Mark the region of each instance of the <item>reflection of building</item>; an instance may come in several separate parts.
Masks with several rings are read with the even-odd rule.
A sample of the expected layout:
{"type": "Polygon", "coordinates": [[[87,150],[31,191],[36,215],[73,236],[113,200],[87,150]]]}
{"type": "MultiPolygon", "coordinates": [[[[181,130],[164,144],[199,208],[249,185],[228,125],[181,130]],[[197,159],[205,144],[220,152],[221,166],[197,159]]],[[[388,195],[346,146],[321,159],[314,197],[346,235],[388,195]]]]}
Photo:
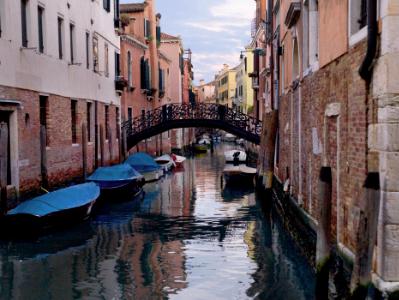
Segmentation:
{"type": "Polygon", "coordinates": [[[235,73],[236,75],[236,69],[230,69],[228,65],[224,63],[223,69],[217,74],[215,78],[216,86],[216,102],[222,105],[226,105],[231,108],[233,104],[233,100],[235,96],[236,82],[235,73]]]}

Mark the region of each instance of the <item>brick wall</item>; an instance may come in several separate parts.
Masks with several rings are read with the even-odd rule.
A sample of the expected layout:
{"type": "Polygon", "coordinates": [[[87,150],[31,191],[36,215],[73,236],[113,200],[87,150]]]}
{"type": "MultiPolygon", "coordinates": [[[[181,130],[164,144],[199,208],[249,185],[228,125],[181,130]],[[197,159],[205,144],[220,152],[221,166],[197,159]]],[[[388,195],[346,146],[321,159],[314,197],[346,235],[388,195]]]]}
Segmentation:
{"type": "MultiPolygon", "coordinates": [[[[72,144],[72,132],[71,99],[55,95],[46,95],[48,99],[47,124],[47,135],[48,141],[46,150],[49,185],[53,187],[71,180],[81,180],[83,172],[82,143],[82,124],[87,122],[87,99],[73,99],[77,101],[76,136],[76,143],[72,144]]],[[[42,181],[41,174],[40,119],[40,96],[38,92],[0,86],[0,99],[9,99],[20,101],[21,105],[16,109],[17,117],[19,181],[20,191],[22,195],[39,189],[42,181]]],[[[116,106],[109,104],[109,121],[110,139],[104,143],[104,165],[119,162],[119,145],[116,110],[116,106]]],[[[87,146],[87,164],[89,173],[94,170],[95,160],[94,150],[95,146],[95,103],[93,100],[91,115],[91,140],[87,146]]],[[[105,105],[98,102],[98,124],[104,126],[105,120],[105,105]]],[[[98,139],[100,156],[100,137],[98,139]]]]}
{"type": "Polygon", "coordinates": [[[339,241],[349,248],[353,250],[360,192],[367,172],[366,160],[368,108],[370,104],[367,99],[364,81],[360,78],[357,71],[365,52],[366,44],[362,42],[351,48],[348,52],[320,70],[304,78],[293,94],[292,90],[281,97],[279,115],[279,160],[276,167],[278,178],[283,181],[290,177],[293,195],[298,199],[301,185],[303,204],[303,208],[317,219],[317,209],[316,204],[318,175],[324,159],[332,169],[333,181],[332,215],[333,235],[337,236],[337,215],[339,215],[340,232],[339,241]],[[326,117],[326,109],[338,105],[340,113],[326,117]],[[301,165],[299,165],[299,149],[300,145],[302,154],[301,159],[301,165]],[[299,103],[301,110],[302,119],[299,119],[299,103]],[[328,137],[324,140],[324,128],[328,137]],[[300,88],[301,98],[300,103],[298,93],[300,88]],[[299,132],[299,122],[302,126],[299,132]],[[288,176],[286,171],[288,167],[288,176]]]}

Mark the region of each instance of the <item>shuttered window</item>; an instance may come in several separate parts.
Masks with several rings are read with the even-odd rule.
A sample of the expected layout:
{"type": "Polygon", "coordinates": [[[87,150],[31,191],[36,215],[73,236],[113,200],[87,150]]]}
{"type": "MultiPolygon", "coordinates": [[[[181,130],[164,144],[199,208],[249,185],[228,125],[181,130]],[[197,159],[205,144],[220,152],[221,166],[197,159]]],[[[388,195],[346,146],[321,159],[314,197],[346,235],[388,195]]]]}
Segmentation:
{"type": "Polygon", "coordinates": [[[38,6],[38,40],[39,52],[42,53],[44,52],[44,31],[43,27],[44,23],[43,21],[44,15],[44,8],[40,6],[38,6]]]}
{"type": "Polygon", "coordinates": [[[120,77],[120,54],[116,52],[115,53],[115,77],[120,77]]]}
{"type": "Polygon", "coordinates": [[[141,89],[146,89],[145,80],[145,71],[146,73],[145,60],[143,56],[140,61],[140,85],[141,89]]]}
{"type": "Polygon", "coordinates": [[[27,22],[27,0],[21,0],[21,22],[22,46],[24,47],[28,47],[28,41],[27,22]]]}
{"type": "Polygon", "coordinates": [[[103,8],[108,12],[110,12],[110,0],[103,0],[103,8]]]}
{"type": "Polygon", "coordinates": [[[58,30],[58,43],[59,59],[63,59],[63,19],[59,17],[58,18],[57,22],[58,30]]]}
{"type": "Polygon", "coordinates": [[[90,67],[89,49],[90,34],[89,32],[86,32],[85,36],[86,38],[86,68],[89,69],[90,67]]]}
{"type": "Polygon", "coordinates": [[[71,100],[71,124],[72,140],[72,144],[76,144],[77,142],[77,101],[75,100],[71,100]]]}

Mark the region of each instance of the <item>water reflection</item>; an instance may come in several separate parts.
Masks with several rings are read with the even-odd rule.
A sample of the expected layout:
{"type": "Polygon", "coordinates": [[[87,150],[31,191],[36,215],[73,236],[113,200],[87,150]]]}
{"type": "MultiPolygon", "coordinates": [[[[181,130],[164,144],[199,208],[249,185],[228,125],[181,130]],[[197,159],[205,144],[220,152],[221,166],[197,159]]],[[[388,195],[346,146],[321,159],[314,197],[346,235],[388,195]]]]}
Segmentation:
{"type": "Polygon", "coordinates": [[[269,299],[311,299],[314,281],[313,274],[303,258],[298,255],[294,245],[272,213],[264,215],[257,204],[255,193],[251,188],[240,189],[221,186],[220,178],[224,165],[223,153],[229,146],[219,145],[214,153],[188,160],[183,171],[169,175],[160,182],[146,185],[144,199],[103,206],[93,219],[70,230],[43,237],[36,242],[0,243],[0,299],[166,299],[244,299],[248,298],[269,299]]]}

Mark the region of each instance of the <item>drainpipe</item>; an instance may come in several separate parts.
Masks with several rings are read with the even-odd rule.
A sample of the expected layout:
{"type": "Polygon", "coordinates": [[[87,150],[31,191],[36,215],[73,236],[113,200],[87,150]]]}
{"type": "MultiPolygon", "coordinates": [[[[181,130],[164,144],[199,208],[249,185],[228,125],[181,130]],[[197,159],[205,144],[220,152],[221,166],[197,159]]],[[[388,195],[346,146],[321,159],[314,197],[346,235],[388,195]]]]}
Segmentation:
{"type": "Polygon", "coordinates": [[[373,61],[376,55],[377,47],[377,36],[378,32],[377,19],[377,0],[367,0],[367,12],[368,34],[367,51],[363,61],[359,69],[359,74],[366,82],[370,82],[371,78],[373,65],[373,61]]]}

